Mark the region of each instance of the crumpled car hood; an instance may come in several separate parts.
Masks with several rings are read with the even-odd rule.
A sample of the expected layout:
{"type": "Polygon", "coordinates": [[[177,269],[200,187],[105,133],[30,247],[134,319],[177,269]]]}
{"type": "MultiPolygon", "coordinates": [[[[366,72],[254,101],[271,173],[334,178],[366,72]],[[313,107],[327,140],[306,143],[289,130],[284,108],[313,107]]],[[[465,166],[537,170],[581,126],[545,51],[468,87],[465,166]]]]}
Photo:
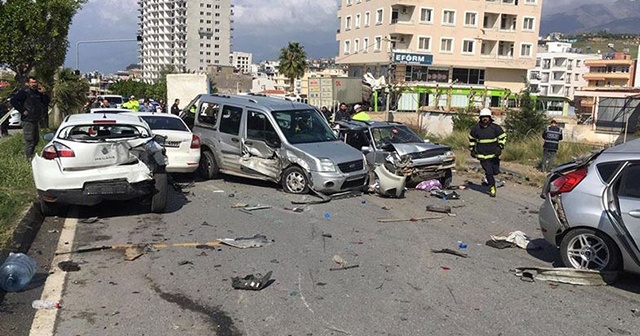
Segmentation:
{"type": "Polygon", "coordinates": [[[362,153],[356,149],[340,141],[331,141],[325,142],[299,144],[292,145],[307,154],[317,158],[329,158],[333,160],[335,164],[336,164],[358,160],[362,160],[362,153]]]}
{"type": "Polygon", "coordinates": [[[435,156],[451,150],[451,148],[447,146],[431,144],[429,143],[405,143],[401,144],[392,144],[399,156],[415,153],[426,152],[433,152],[435,156]]]}

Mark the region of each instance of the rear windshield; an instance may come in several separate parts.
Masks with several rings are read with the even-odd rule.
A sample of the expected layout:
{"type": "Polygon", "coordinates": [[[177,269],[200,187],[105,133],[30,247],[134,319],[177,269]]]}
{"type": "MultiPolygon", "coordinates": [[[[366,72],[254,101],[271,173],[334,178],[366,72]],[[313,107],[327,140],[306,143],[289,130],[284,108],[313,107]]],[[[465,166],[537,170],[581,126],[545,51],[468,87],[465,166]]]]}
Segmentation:
{"type": "Polygon", "coordinates": [[[177,118],[157,116],[141,116],[141,118],[147,122],[152,130],[167,130],[184,131],[189,132],[189,130],[182,120],[177,118]]]}
{"type": "Polygon", "coordinates": [[[151,135],[142,127],[138,127],[133,125],[119,124],[103,124],[97,125],[93,124],[91,125],[77,125],[68,127],[61,131],[58,137],[62,139],[78,141],[102,141],[110,139],[134,138],[143,137],[148,137],[151,135]]]}
{"type": "Polygon", "coordinates": [[[119,96],[112,96],[110,97],[102,97],[101,96],[100,101],[106,100],[105,99],[111,104],[119,104],[123,103],[123,98],[119,96]]]}

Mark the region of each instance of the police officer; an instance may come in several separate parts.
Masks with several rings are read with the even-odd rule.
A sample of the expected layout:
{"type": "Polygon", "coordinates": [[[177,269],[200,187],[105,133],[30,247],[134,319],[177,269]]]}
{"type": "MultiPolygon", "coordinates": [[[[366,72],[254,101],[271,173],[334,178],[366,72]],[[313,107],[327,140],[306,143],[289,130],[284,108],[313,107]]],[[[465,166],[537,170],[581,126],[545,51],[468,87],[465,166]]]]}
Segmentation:
{"type": "Polygon", "coordinates": [[[19,91],[11,98],[10,103],[17,111],[21,113],[22,128],[25,141],[25,155],[30,160],[34,155],[35,148],[39,141],[39,123],[48,111],[48,107],[50,102],[50,97],[44,91],[42,87],[38,85],[38,81],[35,77],[29,76],[26,81],[27,86],[19,91]]]}
{"type": "Polygon", "coordinates": [[[351,118],[351,120],[362,121],[370,121],[371,117],[363,110],[361,105],[357,104],[354,107],[354,114],[351,118]]]}
{"type": "Polygon", "coordinates": [[[544,131],[542,136],[545,141],[543,147],[543,153],[541,165],[541,170],[547,172],[552,168],[554,159],[559,147],[559,143],[563,138],[562,130],[557,124],[555,120],[551,120],[550,125],[546,127],[545,131],[544,131]]]}
{"type": "Polygon", "coordinates": [[[495,175],[500,174],[500,156],[506,143],[507,135],[499,125],[493,123],[492,114],[491,110],[487,108],[483,108],[479,114],[480,121],[471,129],[469,136],[469,148],[471,152],[471,156],[478,159],[485,172],[487,182],[490,188],[489,193],[491,197],[496,197],[495,175]]]}

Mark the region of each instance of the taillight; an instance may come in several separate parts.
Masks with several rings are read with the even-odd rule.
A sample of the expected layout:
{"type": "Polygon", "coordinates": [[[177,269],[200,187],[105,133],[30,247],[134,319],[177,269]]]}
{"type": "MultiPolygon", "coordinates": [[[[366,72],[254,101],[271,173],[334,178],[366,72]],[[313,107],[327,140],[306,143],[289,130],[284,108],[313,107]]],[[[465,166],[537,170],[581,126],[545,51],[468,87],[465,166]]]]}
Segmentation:
{"type": "Polygon", "coordinates": [[[572,191],[587,175],[587,168],[581,168],[568,173],[556,179],[551,183],[549,192],[551,196],[556,196],[560,194],[572,191]]]}
{"type": "Polygon", "coordinates": [[[50,160],[60,157],[75,157],[75,152],[66,145],[59,143],[55,142],[50,145],[44,148],[42,156],[44,158],[50,160]]]}
{"type": "Polygon", "coordinates": [[[199,136],[193,134],[190,148],[193,149],[197,149],[201,147],[201,142],[199,136]]]}

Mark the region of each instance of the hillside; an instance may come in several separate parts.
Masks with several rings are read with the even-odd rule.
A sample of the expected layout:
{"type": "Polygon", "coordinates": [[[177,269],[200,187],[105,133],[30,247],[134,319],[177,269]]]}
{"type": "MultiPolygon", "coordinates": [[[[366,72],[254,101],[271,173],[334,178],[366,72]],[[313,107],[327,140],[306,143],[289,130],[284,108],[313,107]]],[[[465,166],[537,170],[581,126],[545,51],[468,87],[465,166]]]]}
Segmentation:
{"type": "Polygon", "coordinates": [[[640,33],[640,1],[624,0],[618,0],[614,2],[601,1],[597,3],[585,3],[579,6],[566,9],[555,12],[546,11],[541,21],[541,35],[544,36],[553,32],[560,32],[566,34],[576,34],[584,32],[590,32],[606,30],[612,33],[640,33]]]}

